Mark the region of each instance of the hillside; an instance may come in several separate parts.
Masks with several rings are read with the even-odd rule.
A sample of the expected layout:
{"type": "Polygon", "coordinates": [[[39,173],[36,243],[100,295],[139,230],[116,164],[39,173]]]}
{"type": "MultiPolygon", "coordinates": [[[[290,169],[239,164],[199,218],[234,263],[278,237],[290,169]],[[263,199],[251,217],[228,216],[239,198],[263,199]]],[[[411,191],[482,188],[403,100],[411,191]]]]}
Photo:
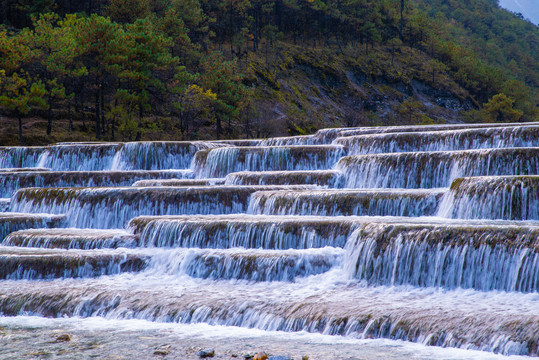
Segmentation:
{"type": "Polygon", "coordinates": [[[539,84],[539,28],[498,7],[496,1],[355,0],[333,2],[317,0],[261,0],[257,1],[163,0],[57,1],[21,2],[17,0],[8,0],[0,12],[4,30],[0,30],[0,98],[1,122],[0,145],[20,144],[19,131],[28,145],[77,140],[193,139],[233,137],[259,137],[309,133],[321,127],[422,123],[501,121],[530,121],[538,119],[539,84]]]}

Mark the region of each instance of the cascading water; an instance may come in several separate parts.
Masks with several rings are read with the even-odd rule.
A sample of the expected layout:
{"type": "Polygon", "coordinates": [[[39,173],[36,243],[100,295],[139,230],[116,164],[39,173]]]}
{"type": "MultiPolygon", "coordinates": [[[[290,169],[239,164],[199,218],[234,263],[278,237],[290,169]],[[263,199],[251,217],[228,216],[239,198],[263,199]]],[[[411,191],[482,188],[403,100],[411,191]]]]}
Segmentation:
{"type": "Polygon", "coordinates": [[[41,153],[43,152],[43,149],[38,147],[0,147],[0,167],[4,169],[23,168],[30,168],[37,167],[41,153]]]}
{"type": "Polygon", "coordinates": [[[9,198],[0,198],[0,213],[8,211],[11,201],[11,199],[9,198]]]}
{"type": "Polygon", "coordinates": [[[9,234],[17,230],[33,228],[43,228],[60,227],[64,225],[66,219],[64,215],[36,214],[2,212],[4,213],[0,213],[0,238],[3,239],[9,234]]]}
{"type": "MultiPolygon", "coordinates": [[[[193,187],[122,187],[100,188],[30,188],[18,190],[13,196],[10,206],[11,211],[18,212],[31,212],[61,214],[67,214],[67,226],[85,228],[124,228],[130,219],[140,215],[218,214],[242,213],[246,211],[251,193],[258,191],[279,189],[279,186],[224,186],[215,188],[211,186],[195,186],[193,187]]],[[[307,187],[297,186],[299,190],[307,187]]]]}
{"type": "Polygon", "coordinates": [[[485,291],[498,290],[528,292],[539,292],[539,227],[525,227],[510,225],[502,226],[458,225],[368,224],[357,228],[349,238],[346,254],[345,267],[350,276],[373,284],[396,285],[410,285],[424,287],[440,287],[449,289],[468,288],[485,291]]]}
{"type": "Polygon", "coordinates": [[[194,161],[194,170],[199,177],[223,177],[230,173],[247,170],[258,171],[295,170],[309,170],[330,169],[345,153],[343,147],[330,145],[310,146],[304,145],[302,146],[251,147],[235,147],[211,149],[197,152],[194,161]]]}
{"type": "Polygon", "coordinates": [[[520,220],[539,220],[539,176],[493,176],[491,177],[481,177],[461,178],[454,180],[449,191],[444,197],[439,210],[439,216],[466,219],[497,219],[520,220]]]}
{"type": "Polygon", "coordinates": [[[434,215],[445,190],[418,189],[408,190],[345,190],[265,191],[257,192],[252,195],[248,212],[254,214],[279,215],[309,215],[330,216],[353,215],[388,216],[425,216],[434,215]]]}
{"type": "Polygon", "coordinates": [[[93,251],[87,250],[75,251],[40,249],[25,249],[0,246],[0,279],[17,280],[28,280],[62,278],[83,278],[117,274],[124,272],[134,272],[142,270],[146,265],[147,257],[123,251],[93,251]]]}
{"type": "Polygon", "coordinates": [[[493,175],[523,175],[539,173],[539,148],[506,148],[502,149],[468,150],[462,151],[411,152],[361,155],[343,157],[336,167],[343,172],[346,180],[345,187],[356,188],[430,188],[449,187],[454,179],[458,177],[493,175]]]}
{"type": "Polygon", "coordinates": [[[191,247],[216,249],[239,248],[288,249],[305,249],[325,247],[344,247],[347,238],[354,228],[355,222],[348,218],[304,217],[293,217],[238,215],[224,215],[226,216],[143,217],[135,218],[130,222],[129,227],[133,233],[137,235],[141,246],[146,247],[191,247]]]}
{"type": "Polygon", "coordinates": [[[534,147],[539,145],[539,126],[521,126],[519,127],[508,127],[486,128],[467,129],[440,131],[411,132],[364,135],[338,138],[332,143],[344,146],[350,155],[378,153],[425,151],[444,151],[478,149],[518,147],[534,147]]]}
{"type": "Polygon", "coordinates": [[[43,248],[80,249],[98,249],[123,247],[131,248],[137,246],[137,240],[135,236],[123,230],[67,229],[59,229],[30,229],[13,232],[4,238],[3,245],[8,246],[20,247],[43,248]]]}
{"type": "Polygon", "coordinates": [[[121,186],[129,186],[138,181],[153,179],[167,179],[190,178],[195,176],[190,170],[170,170],[142,171],[138,171],[24,171],[0,172],[0,197],[10,197],[17,189],[33,187],[88,187],[121,186]]]}
{"type": "Polygon", "coordinates": [[[191,277],[217,280],[228,279],[258,281],[285,281],[292,282],[299,278],[323,273],[328,271],[342,261],[343,249],[326,247],[318,249],[296,250],[284,250],[234,249],[221,250],[205,249],[185,249],[167,252],[160,256],[154,256],[148,267],[152,268],[147,272],[155,272],[160,274],[187,275],[191,277]]]}
{"type": "MultiPolygon", "coordinates": [[[[514,123],[484,124],[477,123],[479,124],[452,124],[430,125],[391,126],[385,127],[371,127],[349,128],[331,128],[318,130],[316,134],[312,135],[312,139],[309,137],[309,143],[318,144],[327,144],[340,137],[348,137],[360,135],[397,133],[439,131],[466,129],[476,129],[485,128],[506,127],[510,126],[514,127],[535,125],[539,125],[539,123],[514,123]]],[[[292,139],[290,138],[283,138],[286,139],[292,139]]],[[[280,145],[279,143],[274,145],[280,145]]]]}
{"type": "Polygon", "coordinates": [[[198,150],[207,149],[224,146],[216,143],[200,142],[138,142],[136,143],[126,143],[121,146],[115,155],[112,164],[112,170],[135,170],[139,169],[148,170],[173,169],[188,169],[195,154],[198,150]]]}
{"type": "MultiPolygon", "coordinates": [[[[149,322],[237,326],[267,331],[306,332],[360,339],[381,338],[410,341],[428,345],[481,350],[504,354],[539,356],[539,203],[537,187],[539,171],[538,124],[472,124],[324,129],[313,135],[259,140],[230,140],[207,142],[66,143],[43,147],[0,147],[0,321],[12,316],[14,322],[29,314],[52,318],[71,317],[82,325],[101,317],[108,321],[143,320],[149,322]]],[[[462,358],[475,358],[465,350],[462,358]]]]}
{"type": "MultiPolygon", "coordinates": [[[[201,186],[218,185],[222,185],[225,183],[224,179],[217,178],[205,179],[194,179],[189,178],[185,179],[170,179],[162,180],[164,179],[150,180],[138,180],[131,185],[137,187],[164,186],[201,186]]],[[[194,174],[191,171],[190,174],[194,174]]]]}
{"type": "Polygon", "coordinates": [[[189,169],[193,157],[198,150],[229,145],[210,142],[139,142],[137,143],[115,143],[111,144],[99,143],[68,143],[42,147],[0,147],[0,168],[44,168],[59,171],[91,171],[114,170],[153,170],[176,169],[189,169]]]}
{"type": "Polygon", "coordinates": [[[282,185],[309,184],[332,188],[340,188],[344,187],[344,176],[340,171],[330,170],[314,170],[312,171],[252,171],[236,172],[228,174],[225,179],[225,184],[230,185],[282,185]]]}
{"type": "Polygon", "coordinates": [[[67,144],[65,145],[57,145],[43,148],[38,160],[36,167],[47,168],[53,170],[92,171],[110,169],[111,167],[113,158],[120,146],[119,144],[67,144]]]}

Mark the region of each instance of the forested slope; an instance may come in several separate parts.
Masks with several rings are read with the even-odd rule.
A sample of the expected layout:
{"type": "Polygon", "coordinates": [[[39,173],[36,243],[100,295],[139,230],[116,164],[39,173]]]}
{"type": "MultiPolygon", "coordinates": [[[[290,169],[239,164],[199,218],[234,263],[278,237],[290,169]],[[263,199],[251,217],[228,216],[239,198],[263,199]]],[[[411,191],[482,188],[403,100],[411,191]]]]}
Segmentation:
{"type": "Polygon", "coordinates": [[[0,145],[19,143],[17,132],[30,143],[81,140],[183,139],[269,136],[307,133],[319,127],[472,121],[529,121],[537,119],[539,92],[539,28],[500,8],[494,0],[349,0],[333,1],[311,0],[39,0],[5,0],[0,10],[0,98],[1,123],[0,145]]]}

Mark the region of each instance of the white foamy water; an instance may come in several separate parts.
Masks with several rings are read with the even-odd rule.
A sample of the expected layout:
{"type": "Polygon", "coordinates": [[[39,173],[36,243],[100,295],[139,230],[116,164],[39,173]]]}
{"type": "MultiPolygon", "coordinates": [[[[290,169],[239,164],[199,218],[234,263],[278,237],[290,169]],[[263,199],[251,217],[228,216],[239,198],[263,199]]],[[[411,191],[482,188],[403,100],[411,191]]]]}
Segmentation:
{"type": "Polygon", "coordinates": [[[97,356],[149,359],[167,351],[169,358],[196,359],[197,348],[215,347],[217,358],[243,357],[261,350],[298,359],[307,353],[314,359],[502,359],[504,355],[539,355],[539,243],[537,139],[539,126],[535,124],[491,124],[325,129],[313,135],[259,140],[229,140],[212,142],[68,143],[42,147],[0,147],[0,180],[3,209],[18,213],[0,212],[0,358],[22,359],[31,355],[67,359],[76,353],[85,359],[97,356]],[[71,340],[64,343],[54,340],[63,333],[71,334],[71,340]]]}
{"type": "MultiPolygon", "coordinates": [[[[337,337],[303,332],[289,333],[225,326],[212,326],[205,324],[177,324],[159,323],[142,320],[110,320],[102,318],[68,318],[52,319],[28,316],[13,317],[0,317],[0,325],[6,329],[15,331],[19,338],[15,340],[12,338],[2,346],[0,352],[14,356],[18,351],[27,352],[37,347],[30,344],[36,344],[37,336],[32,334],[32,342],[23,336],[30,333],[29,329],[34,329],[45,337],[44,342],[53,339],[63,333],[71,334],[75,342],[83,339],[89,342],[102,342],[111,352],[114,343],[119,342],[126,344],[125,348],[118,349],[118,355],[130,357],[131,352],[137,359],[156,358],[153,354],[156,342],[162,345],[172,344],[172,357],[178,353],[185,359],[198,359],[195,354],[190,355],[184,348],[193,347],[197,348],[214,347],[218,356],[225,354],[251,354],[263,350],[275,354],[282,354],[296,358],[308,354],[312,359],[323,360],[332,360],[340,358],[359,358],[367,360],[390,359],[408,359],[429,360],[433,359],[452,360],[502,360],[510,358],[503,356],[479,351],[430,347],[407,342],[382,339],[370,340],[363,340],[346,337],[337,337]]],[[[527,357],[511,356],[510,359],[523,360],[527,357]]],[[[101,346],[97,350],[102,353],[101,346]]],[[[52,343],[57,348],[59,344],[52,343]]],[[[68,353],[67,358],[73,354],[68,353]]]]}

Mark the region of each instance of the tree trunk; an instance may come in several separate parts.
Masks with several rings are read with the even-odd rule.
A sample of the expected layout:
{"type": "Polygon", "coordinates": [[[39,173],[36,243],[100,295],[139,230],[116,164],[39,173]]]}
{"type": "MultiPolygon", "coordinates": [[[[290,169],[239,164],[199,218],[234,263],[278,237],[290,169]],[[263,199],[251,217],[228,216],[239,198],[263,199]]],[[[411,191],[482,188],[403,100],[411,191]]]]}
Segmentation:
{"type": "Polygon", "coordinates": [[[75,110],[76,111],[82,115],[82,131],[87,132],[86,121],[86,114],[85,114],[83,101],[82,101],[84,93],[84,87],[82,87],[81,86],[80,93],[76,93],[75,110]]]}
{"type": "Polygon", "coordinates": [[[400,3],[400,26],[399,30],[400,40],[403,41],[403,33],[404,19],[403,15],[404,9],[404,1],[406,0],[401,0],[400,3]]]}
{"type": "Polygon", "coordinates": [[[24,142],[22,132],[22,118],[20,114],[18,115],[19,131],[19,135],[21,146],[24,146],[24,142]]]}
{"type": "Polygon", "coordinates": [[[293,28],[293,44],[296,45],[297,43],[297,23],[296,18],[294,15],[293,28]]]}
{"type": "Polygon", "coordinates": [[[183,114],[182,113],[182,117],[184,117],[185,135],[186,140],[190,140],[192,138],[190,134],[190,122],[192,122],[194,128],[194,120],[191,114],[189,112],[188,114],[185,118],[183,114]]]}
{"type": "Polygon", "coordinates": [[[247,114],[245,117],[244,132],[245,139],[246,138],[251,138],[249,137],[250,127],[250,118],[247,114]]]}
{"type": "Polygon", "coordinates": [[[69,100],[68,106],[69,122],[69,132],[71,133],[74,129],[73,124],[72,107],[72,100],[69,100]]]}
{"type": "Polygon", "coordinates": [[[221,120],[219,117],[217,117],[216,122],[216,131],[217,139],[220,139],[222,131],[221,120]]]}
{"type": "Polygon", "coordinates": [[[100,109],[101,125],[101,129],[103,134],[107,133],[106,132],[105,124],[104,107],[104,98],[103,83],[102,81],[100,88],[100,109]]]}
{"type": "Polygon", "coordinates": [[[100,103],[99,98],[100,100],[99,93],[99,88],[96,89],[95,98],[95,114],[96,134],[96,138],[99,139],[101,138],[100,119],[100,114],[99,107],[100,103]]]}
{"type": "Polygon", "coordinates": [[[339,50],[341,54],[344,54],[344,52],[341,45],[339,38],[336,32],[335,33],[335,37],[339,50]]]}
{"type": "Polygon", "coordinates": [[[269,64],[268,56],[269,52],[269,44],[268,39],[266,39],[265,44],[265,55],[266,65],[268,68],[269,64]]]}
{"type": "MultiPolygon", "coordinates": [[[[115,123],[116,115],[113,115],[111,121],[111,132],[112,140],[115,140],[115,123]]],[[[118,104],[118,100],[116,97],[115,101],[115,105],[117,108],[118,104]]]]}
{"type": "Polygon", "coordinates": [[[52,100],[52,96],[49,91],[48,102],[48,121],[46,133],[49,137],[51,135],[52,129],[52,105],[53,107],[52,100]]]}
{"type": "Polygon", "coordinates": [[[253,52],[256,52],[258,49],[259,36],[260,16],[259,11],[261,11],[257,8],[255,12],[254,22],[253,41],[253,52]]]}
{"type": "Polygon", "coordinates": [[[138,103],[139,111],[139,124],[138,124],[141,129],[142,125],[143,111],[143,107],[142,100],[139,100],[139,105],[138,103]]]}

